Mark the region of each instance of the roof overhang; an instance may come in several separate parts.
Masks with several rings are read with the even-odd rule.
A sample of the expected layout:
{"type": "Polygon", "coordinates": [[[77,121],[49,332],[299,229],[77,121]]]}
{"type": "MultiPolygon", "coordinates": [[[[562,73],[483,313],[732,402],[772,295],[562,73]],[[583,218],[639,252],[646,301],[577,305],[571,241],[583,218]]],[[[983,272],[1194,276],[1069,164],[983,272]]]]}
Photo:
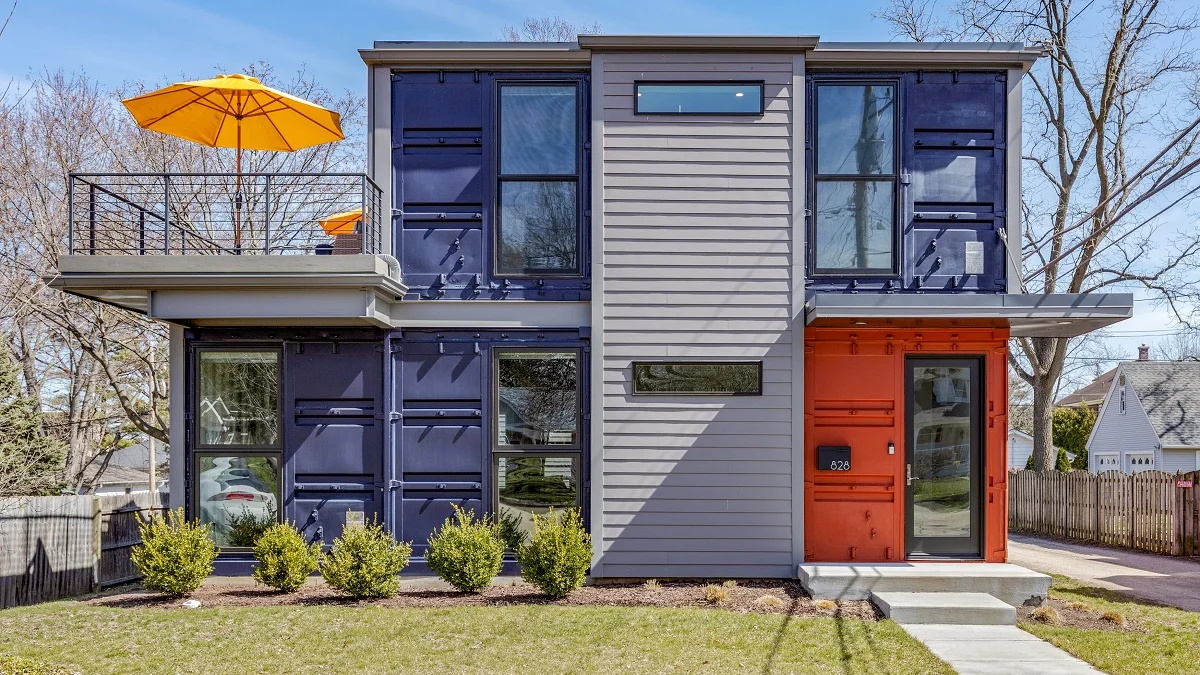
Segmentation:
{"type": "Polygon", "coordinates": [[[1037,60],[1046,54],[1044,48],[1037,46],[1027,46],[1022,43],[952,43],[915,42],[905,43],[877,42],[826,42],[822,41],[805,58],[806,69],[838,68],[873,69],[889,70],[921,68],[942,69],[979,69],[990,70],[1016,68],[1026,73],[1037,60]]]}
{"type": "Polygon", "coordinates": [[[814,293],[806,301],[805,322],[812,326],[912,326],[916,325],[1009,328],[1013,337],[1075,337],[1131,317],[1133,309],[1133,294],[1099,293],[1075,294],[960,294],[950,295],[928,294],[864,294],[814,293]]]}
{"type": "Polygon", "coordinates": [[[190,325],[366,325],[390,326],[391,305],[399,301],[408,289],[400,280],[399,266],[390,256],[366,255],[306,256],[209,256],[205,255],[113,256],[72,255],[59,257],[59,273],[46,279],[51,287],[174,323],[190,325]]]}
{"type": "Polygon", "coordinates": [[[818,36],[750,36],[728,35],[579,35],[578,44],[581,48],[596,51],[668,52],[672,51],[697,52],[725,51],[742,53],[751,52],[794,52],[811,50],[819,44],[818,36]]]}
{"type": "Polygon", "coordinates": [[[368,66],[389,66],[395,68],[427,68],[442,69],[509,66],[530,68],[587,67],[591,61],[591,54],[576,43],[464,42],[376,41],[373,48],[359,50],[360,56],[368,66]]]}

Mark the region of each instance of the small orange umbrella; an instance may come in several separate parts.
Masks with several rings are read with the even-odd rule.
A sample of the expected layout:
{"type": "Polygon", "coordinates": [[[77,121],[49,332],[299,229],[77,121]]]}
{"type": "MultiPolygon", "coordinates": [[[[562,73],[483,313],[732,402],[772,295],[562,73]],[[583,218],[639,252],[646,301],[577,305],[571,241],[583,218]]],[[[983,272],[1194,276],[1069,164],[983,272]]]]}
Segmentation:
{"type": "Polygon", "coordinates": [[[319,221],[319,222],[326,234],[332,236],[350,234],[354,233],[359,223],[363,217],[364,211],[360,208],[333,215],[319,221]]]}

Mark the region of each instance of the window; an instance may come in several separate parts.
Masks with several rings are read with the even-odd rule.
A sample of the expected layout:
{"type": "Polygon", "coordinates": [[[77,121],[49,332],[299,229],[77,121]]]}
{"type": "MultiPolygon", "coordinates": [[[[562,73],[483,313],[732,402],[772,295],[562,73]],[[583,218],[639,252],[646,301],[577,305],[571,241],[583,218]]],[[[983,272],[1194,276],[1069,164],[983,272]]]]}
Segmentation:
{"type": "Polygon", "coordinates": [[[899,234],[896,221],[898,187],[896,129],[897,85],[893,82],[821,82],[815,92],[815,129],[814,214],[812,231],[814,274],[895,274],[899,234]]]}
{"type": "Polygon", "coordinates": [[[1131,453],[1126,455],[1129,466],[1127,470],[1131,473],[1135,473],[1154,469],[1153,453],[1131,453]]]}
{"type": "Polygon", "coordinates": [[[195,414],[198,421],[198,446],[274,447],[279,444],[279,352],[275,350],[239,350],[206,349],[198,351],[198,391],[195,414]]]}
{"type": "Polygon", "coordinates": [[[196,422],[196,451],[194,457],[194,513],[202,523],[210,525],[213,542],[222,547],[249,547],[262,529],[280,520],[280,352],[275,349],[245,349],[201,348],[196,351],[194,414],[196,422]]]}
{"type": "Polygon", "coordinates": [[[532,514],[545,514],[552,508],[561,511],[565,509],[580,506],[579,473],[580,455],[526,454],[494,454],[495,479],[498,512],[502,518],[516,521],[516,528],[529,536],[533,535],[532,514]]]}
{"type": "Polygon", "coordinates": [[[666,362],[652,363],[634,362],[633,367],[633,394],[722,395],[762,395],[762,362],[666,362]]]}
{"type": "Polygon", "coordinates": [[[503,350],[497,352],[497,382],[496,409],[497,443],[502,446],[532,447],[557,446],[572,448],[579,448],[579,406],[578,353],[574,350],[503,350]]]}
{"type": "Polygon", "coordinates": [[[635,114],[648,114],[701,115],[705,114],[726,115],[761,115],[764,111],[764,84],[760,82],[639,83],[635,84],[635,114]]]}
{"type": "Polygon", "coordinates": [[[1126,387],[1123,385],[1121,385],[1118,390],[1119,406],[1119,414],[1126,414],[1127,410],[1126,395],[1126,387]]]}
{"type": "Polygon", "coordinates": [[[197,515],[201,523],[211,525],[210,534],[216,544],[222,547],[250,547],[263,529],[279,521],[280,479],[280,459],[278,455],[220,455],[197,454],[197,515]]]}
{"type": "Polygon", "coordinates": [[[496,273],[502,275],[578,275],[580,271],[580,177],[581,173],[579,88],[577,84],[534,81],[502,83],[499,87],[498,213],[496,235],[496,273]]]}
{"type": "Polygon", "coordinates": [[[514,520],[521,531],[532,533],[532,514],[580,505],[579,487],[582,456],[579,365],[581,353],[574,349],[501,349],[495,352],[495,442],[493,458],[496,492],[496,511],[501,518],[514,520]]]}

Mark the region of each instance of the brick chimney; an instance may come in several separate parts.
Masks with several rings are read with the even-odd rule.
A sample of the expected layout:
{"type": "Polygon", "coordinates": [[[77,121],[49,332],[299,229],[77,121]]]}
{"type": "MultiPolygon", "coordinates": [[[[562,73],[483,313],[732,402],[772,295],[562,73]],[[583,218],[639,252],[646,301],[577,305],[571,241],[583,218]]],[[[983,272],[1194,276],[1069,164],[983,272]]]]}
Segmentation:
{"type": "Polygon", "coordinates": [[[1149,349],[1150,349],[1148,345],[1143,344],[1139,346],[1138,351],[1138,361],[1149,361],[1149,349]]]}

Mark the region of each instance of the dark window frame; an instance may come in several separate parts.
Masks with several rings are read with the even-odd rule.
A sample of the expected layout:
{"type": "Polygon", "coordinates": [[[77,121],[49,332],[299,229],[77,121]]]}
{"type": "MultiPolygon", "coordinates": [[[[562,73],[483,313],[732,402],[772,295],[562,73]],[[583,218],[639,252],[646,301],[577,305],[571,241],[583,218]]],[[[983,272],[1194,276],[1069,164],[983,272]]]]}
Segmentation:
{"type": "Polygon", "coordinates": [[[518,453],[525,452],[531,453],[548,452],[552,454],[582,453],[584,444],[583,373],[583,351],[581,347],[566,347],[547,345],[516,347],[500,346],[491,348],[491,375],[489,385],[493,403],[489,424],[489,439],[488,448],[492,454],[518,453]],[[575,390],[576,424],[574,443],[567,445],[514,445],[502,444],[498,441],[499,435],[498,417],[500,400],[499,393],[500,361],[503,354],[516,353],[536,353],[539,352],[573,353],[576,364],[576,386],[575,390]]]}
{"type": "Polygon", "coordinates": [[[491,206],[494,216],[490,225],[491,257],[491,276],[496,279],[511,278],[521,279],[542,278],[571,279],[584,278],[587,272],[584,239],[589,234],[584,225],[587,207],[585,200],[588,153],[586,108],[584,78],[511,76],[496,76],[492,84],[492,144],[491,173],[492,193],[491,206]],[[503,88],[508,87],[569,86],[575,89],[576,105],[575,172],[571,174],[502,174],[502,119],[503,113],[502,96],[503,88]],[[576,264],[575,269],[545,268],[524,268],[521,272],[501,271],[500,255],[503,226],[503,186],[504,182],[573,182],[575,186],[576,216],[575,220],[576,234],[575,244],[576,264]]]}
{"type": "MultiPolygon", "coordinates": [[[[283,498],[285,473],[283,454],[281,450],[277,451],[257,450],[231,450],[227,449],[192,449],[189,467],[194,477],[189,502],[192,520],[199,521],[201,517],[200,508],[200,461],[206,457],[263,457],[276,459],[276,465],[278,493],[276,495],[276,522],[285,522],[283,498]]],[[[227,546],[217,546],[220,552],[240,553],[253,551],[253,547],[227,546]]]]}
{"type": "Polygon", "coordinates": [[[902,86],[900,77],[886,77],[874,76],[858,78],[841,76],[813,78],[809,110],[812,148],[809,161],[808,197],[810,216],[807,229],[810,277],[842,277],[896,278],[901,274],[901,249],[903,236],[901,220],[902,186],[901,147],[902,143],[901,114],[902,86]],[[819,140],[819,100],[821,87],[854,86],[865,86],[870,85],[891,86],[894,92],[892,122],[892,172],[888,174],[822,174],[818,172],[819,140]],[[856,182],[860,181],[888,183],[892,185],[891,223],[892,231],[891,266],[887,269],[855,268],[832,268],[818,267],[817,230],[817,184],[824,182],[856,182]]]}
{"type": "Polygon", "coordinates": [[[662,116],[743,116],[760,117],[765,114],[766,97],[765,90],[765,80],[635,80],[633,84],[634,114],[639,115],[662,116]],[[641,111],[639,92],[643,85],[656,86],[749,86],[758,87],[758,111],[713,112],[713,111],[666,112],[660,111],[641,111]]]}
{"type": "Polygon", "coordinates": [[[658,360],[652,361],[636,360],[631,363],[631,394],[641,396],[762,396],[764,383],[764,360],[711,360],[703,361],[681,360],[658,360]],[[642,366],[655,366],[658,365],[688,365],[709,366],[732,365],[753,365],[757,367],[757,392],[690,392],[674,391],[670,392],[656,391],[639,391],[637,385],[637,369],[642,366]]]}
{"type": "MultiPolygon", "coordinates": [[[[499,462],[500,458],[511,458],[515,459],[531,457],[535,458],[539,457],[546,458],[568,457],[574,460],[573,478],[575,487],[576,497],[574,506],[582,515],[585,510],[585,494],[587,490],[583,479],[586,469],[583,465],[584,456],[581,451],[495,451],[491,452],[490,469],[493,489],[490,502],[492,506],[492,513],[500,517],[499,462]]],[[[585,521],[585,529],[590,529],[585,521]]]]}
{"type": "Polygon", "coordinates": [[[212,451],[265,452],[282,452],[284,428],[283,419],[283,350],[281,346],[266,346],[235,344],[223,345],[219,344],[193,345],[190,371],[191,379],[191,400],[188,407],[191,414],[191,448],[194,453],[212,451]],[[276,422],[277,426],[276,443],[268,445],[234,444],[207,444],[203,442],[200,432],[200,412],[198,408],[201,398],[201,390],[200,361],[204,352],[239,352],[272,353],[276,355],[277,378],[278,388],[276,396],[276,422]]]}

